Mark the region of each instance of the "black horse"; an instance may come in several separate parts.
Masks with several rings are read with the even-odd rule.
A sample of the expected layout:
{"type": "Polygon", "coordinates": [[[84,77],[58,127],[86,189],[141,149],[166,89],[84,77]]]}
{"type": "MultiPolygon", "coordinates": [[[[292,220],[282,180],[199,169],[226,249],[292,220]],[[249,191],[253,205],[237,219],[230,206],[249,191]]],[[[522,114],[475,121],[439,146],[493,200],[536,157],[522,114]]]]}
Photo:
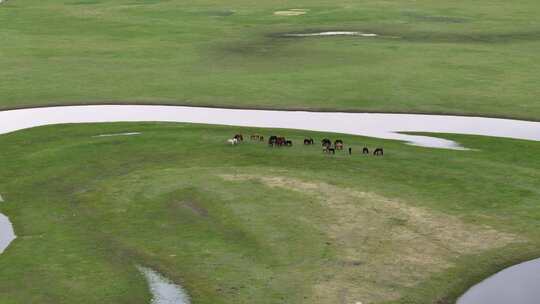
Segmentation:
{"type": "Polygon", "coordinates": [[[323,150],[323,152],[330,154],[331,152],[331,154],[335,154],[335,148],[325,147],[323,150]]]}
{"type": "Polygon", "coordinates": [[[276,136],[270,136],[268,141],[268,145],[270,146],[274,146],[277,142],[277,138],[279,137],[276,136]]]}
{"type": "Polygon", "coordinates": [[[362,154],[369,154],[369,149],[366,147],[364,147],[362,151],[362,154]]]}
{"type": "Polygon", "coordinates": [[[286,146],[291,147],[293,144],[291,140],[286,140],[285,143],[286,146]]]}
{"type": "Polygon", "coordinates": [[[378,156],[383,156],[384,154],[383,148],[376,148],[373,153],[373,155],[378,156]]]}
{"type": "Polygon", "coordinates": [[[331,140],[327,138],[323,139],[321,142],[323,147],[330,147],[332,144],[331,140]]]}

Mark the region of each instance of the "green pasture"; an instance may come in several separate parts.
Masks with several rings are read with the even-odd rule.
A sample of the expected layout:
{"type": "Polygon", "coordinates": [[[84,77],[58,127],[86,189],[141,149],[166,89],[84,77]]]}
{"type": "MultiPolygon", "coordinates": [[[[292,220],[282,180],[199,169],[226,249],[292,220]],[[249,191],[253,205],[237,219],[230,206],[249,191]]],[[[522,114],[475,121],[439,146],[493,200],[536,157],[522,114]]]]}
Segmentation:
{"type": "Polygon", "coordinates": [[[507,266],[539,255],[540,235],[539,180],[540,159],[537,154],[540,143],[470,136],[440,135],[457,141],[474,150],[456,151],[408,146],[399,142],[360,137],[284,130],[267,130],[200,125],[160,123],[117,123],[47,126],[0,136],[0,193],[6,202],[0,203],[0,211],[10,217],[18,237],[0,257],[0,303],[149,303],[150,293],[136,265],[151,267],[185,288],[192,298],[192,303],[356,303],[451,303],[472,284],[507,266]],[[238,132],[247,135],[254,133],[284,135],[296,143],[292,148],[270,148],[264,143],[247,141],[237,146],[226,145],[225,140],[238,132]],[[305,146],[300,144],[303,136],[340,138],[354,151],[352,156],[343,151],[333,155],[323,154],[319,145],[305,146]],[[359,149],[365,146],[385,148],[385,157],[362,156],[359,149]],[[100,134],[114,134],[123,132],[142,132],[134,136],[94,137],[100,134]]]}
{"type": "Polygon", "coordinates": [[[499,0],[454,1],[408,0],[385,1],[377,0],[355,1],[301,0],[297,1],[135,0],[9,0],[0,6],[0,108],[8,108],[64,104],[99,103],[157,103],[235,107],[326,110],[444,113],[513,117],[537,120],[540,115],[540,54],[540,2],[533,0],[516,2],[499,0]],[[333,30],[358,31],[380,35],[373,38],[359,37],[283,38],[285,33],[329,31],[333,30]],[[276,16],[274,12],[293,8],[305,9],[307,14],[299,16],[276,16]]]}

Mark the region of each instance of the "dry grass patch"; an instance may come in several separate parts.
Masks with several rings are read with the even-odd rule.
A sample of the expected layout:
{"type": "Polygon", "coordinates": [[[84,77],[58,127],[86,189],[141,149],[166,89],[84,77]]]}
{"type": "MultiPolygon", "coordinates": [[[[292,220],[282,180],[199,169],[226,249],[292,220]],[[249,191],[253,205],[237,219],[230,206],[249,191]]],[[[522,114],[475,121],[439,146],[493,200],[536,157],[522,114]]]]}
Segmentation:
{"type": "Polygon", "coordinates": [[[331,240],[331,245],[338,253],[336,258],[332,258],[323,262],[317,281],[313,283],[313,300],[319,303],[353,303],[360,301],[365,304],[398,299],[400,295],[398,290],[415,285],[432,274],[449,268],[457,257],[468,254],[476,254],[486,250],[501,247],[513,242],[525,241],[518,236],[498,231],[490,227],[466,223],[456,217],[413,206],[372,193],[343,188],[320,182],[309,182],[287,177],[269,176],[243,175],[221,175],[225,180],[232,181],[256,180],[267,186],[297,191],[317,198],[321,205],[327,208],[328,218],[317,224],[322,225],[331,240]]]}

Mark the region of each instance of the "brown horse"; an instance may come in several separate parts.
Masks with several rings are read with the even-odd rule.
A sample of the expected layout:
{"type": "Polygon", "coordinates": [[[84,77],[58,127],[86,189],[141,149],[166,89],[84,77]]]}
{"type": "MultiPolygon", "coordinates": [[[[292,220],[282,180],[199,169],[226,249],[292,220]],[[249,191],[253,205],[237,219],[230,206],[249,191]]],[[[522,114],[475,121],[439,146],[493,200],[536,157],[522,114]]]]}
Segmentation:
{"type": "Polygon", "coordinates": [[[342,140],[339,139],[335,141],[334,145],[337,151],[338,150],[342,150],[344,146],[344,145],[342,140]]]}

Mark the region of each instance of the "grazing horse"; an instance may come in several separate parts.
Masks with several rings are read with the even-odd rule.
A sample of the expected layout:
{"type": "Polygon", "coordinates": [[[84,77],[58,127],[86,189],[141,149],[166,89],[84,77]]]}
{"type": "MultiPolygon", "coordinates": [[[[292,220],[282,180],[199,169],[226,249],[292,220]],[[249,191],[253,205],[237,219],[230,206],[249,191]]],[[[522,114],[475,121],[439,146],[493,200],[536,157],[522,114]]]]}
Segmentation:
{"type": "Polygon", "coordinates": [[[235,138],[231,138],[233,139],[228,139],[227,142],[228,143],[234,146],[234,145],[238,144],[238,140],[235,138]]]}
{"type": "Polygon", "coordinates": [[[289,147],[291,147],[293,144],[291,140],[286,140],[285,145],[289,147]]]}
{"type": "Polygon", "coordinates": [[[276,144],[277,140],[277,136],[270,136],[268,142],[269,146],[274,146],[276,144]]]}
{"type": "Polygon", "coordinates": [[[342,150],[344,145],[342,140],[339,139],[335,141],[334,145],[337,151],[338,150],[342,150]]]}
{"type": "MultiPolygon", "coordinates": [[[[287,145],[287,140],[284,138],[286,137],[271,136],[269,139],[268,144],[271,146],[275,146],[280,147],[286,145],[287,145]]],[[[292,145],[292,141],[291,144],[289,145],[292,145]]]]}
{"type": "Polygon", "coordinates": [[[323,139],[321,142],[323,147],[330,147],[332,144],[331,140],[327,138],[323,139]]]}
{"type": "Polygon", "coordinates": [[[328,146],[329,147],[325,147],[323,150],[323,152],[330,154],[331,152],[331,154],[335,154],[335,149],[328,146]]]}
{"type": "Polygon", "coordinates": [[[369,149],[366,147],[364,147],[362,151],[362,154],[369,154],[369,149]]]}
{"type": "Polygon", "coordinates": [[[304,140],[304,145],[313,145],[314,143],[314,142],[313,138],[307,138],[305,139],[304,140]]]}
{"type": "Polygon", "coordinates": [[[236,134],[233,138],[237,139],[238,142],[242,142],[243,140],[243,135],[241,134],[236,134]]]}
{"type": "Polygon", "coordinates": [[[276,144],[278,146],[282,146],[286,144],[286,140],[285,137],[277,137],[276,144]]]}
{"type": "Polygon", "coordinates": [[[376,148],[373,153],[373,155],[378,156],[378,155],[382,156],[384,155],[383,148],[376,148]]]}
{"type": "Polygon", "coordinates": [[[260,141],[261,135],[257,134],[253,134],[250,136],[250,140],[256,140],[260,141]]]}

